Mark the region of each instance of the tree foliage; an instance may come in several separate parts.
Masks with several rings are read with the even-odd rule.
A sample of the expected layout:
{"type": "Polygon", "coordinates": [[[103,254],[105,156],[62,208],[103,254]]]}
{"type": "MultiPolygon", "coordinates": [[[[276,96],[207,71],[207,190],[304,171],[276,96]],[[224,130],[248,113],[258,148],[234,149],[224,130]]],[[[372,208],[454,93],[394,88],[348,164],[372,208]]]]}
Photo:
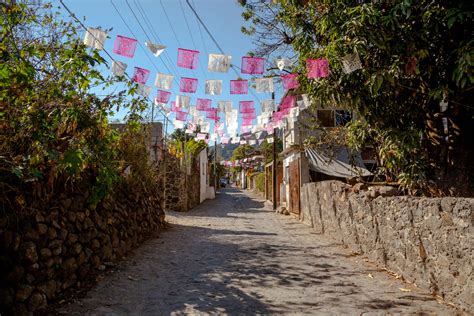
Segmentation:
{"type": "MultiPolygon", "coordinates": [[[[467,162],[473,160],[473,107],[471,102],[473,95],[473,44],[472,31],[473,3],[469,1],[410,1],[347,1],[311,0],[307,1],[279,0],[269,4],[276,17],[290,29],[293,36],[291,44],[300,59],[294,70],[298,72],[301,92],[307,93],[323,107],[347,108],[355,112],[358,117],[346,132],[346,142],[359,150],[365,145],[373,145],[376,150],[380,175],[384,180],[397,181],[413,193],[437,194],[473,194],[473,166],[467,162]],[[330,65],[330,76],[323,79],[307,79],[306,74],[306,58],[327,58],[330,65]],[[343,73],[341,60],[345,55],[357,53],[364,67],[349,74],[343,73]],[[442,100],[448,101],[448,109],[443,112],[439,109],[442,100]],[[448,122],[448,130],[443,127],[443,117],[448,122]]],[[[254,20],[256,29],[263,28],[261,22],[254,20]]],[[[249,9],[254,3],[248,0],[244,5],[249,9]]]]}
{"type": "MultiPolygon", "coordinates": [[[[90,179],[92,191],[90,202],[95,203],[105,196],[119,178],[121,171],[131,163],[124,160],[124,151],[137,149],[130,144],[126,148],[121,134],[111,129],[107,118],[120,108],[128,109],[127,138],[139,139],[141,119],[140,115],[147,105],[140,97],[126,98],[135,95],[136,85],[125,81],[129,89],[100,98],[90,90],[94,87],[101,86],[105,88],[125,78],[105,78],[100,71],[107,63],[96,50],[90,50],[82,43],[77,26],[72,23],[61,20],[48,4],[41,8],[11,2],[0,4],[0,95],[1,113],[0,168],[3,190],[2,202],[7,196],[14,196],[29,186],[40,188],[46,186],[45,191],[52,193],[60,186],[90,179]]],[[[141,156],[143,166],[147,165],[147,154],[141,156]]]]}

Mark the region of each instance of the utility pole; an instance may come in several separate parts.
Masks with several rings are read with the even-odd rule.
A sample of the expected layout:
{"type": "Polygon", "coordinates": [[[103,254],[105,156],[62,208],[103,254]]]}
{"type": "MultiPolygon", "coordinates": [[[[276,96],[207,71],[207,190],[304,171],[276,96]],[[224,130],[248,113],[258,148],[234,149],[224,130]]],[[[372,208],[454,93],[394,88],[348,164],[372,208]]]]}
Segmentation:
{"type": "Polygon", "coordinates": [[[215,140],[214,143],[214,147],[215,151],[214,156],[214,179],[215,189],[217,192],[217,182],[218,184],[217,177],[217,140],[215,140]]]}
{"type": "MultiPolygon", "coordinates": [[[[272,154],[273,158],[272,169],[272,194],[273,210],[277,210],[277,203],[276,199],[277,193],[277,187],[276,189],[277,183],[277,169],[276,148],[276,140],[277,142],[276,132],[277,130],[275,126],[273,129],[273,139],[272,154]]],[[[272,99],[274,102],[275,98],[275,94],[273,91],[272,95],[272,99]]]]}

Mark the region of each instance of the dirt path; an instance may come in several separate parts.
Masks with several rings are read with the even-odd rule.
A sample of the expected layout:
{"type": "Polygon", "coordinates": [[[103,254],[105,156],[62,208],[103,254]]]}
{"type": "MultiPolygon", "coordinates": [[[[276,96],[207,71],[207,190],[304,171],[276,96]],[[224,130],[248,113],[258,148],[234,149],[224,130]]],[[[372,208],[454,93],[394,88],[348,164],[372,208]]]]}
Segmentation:
{"type": "Polygon", "coordinates": [[[124,314],[147,315],[192,314],[269,314],[274,313],[295,314],[361,314],[412,313],[423,312],[441,314],[452,314],[456,311],[445,305],[440,304],[429,295],[409,286],[368,264],[359,256],[351,256],[349,252],[313,231],[293,218],[275,214],[262,200],[251,198],[236,189],[226,189],[218,195],[216,200],[206,202],[188,213],[171,213],[166,216],[172,227],[161,234],[159,238],[148,241],[138,249],[120,266],[120,271],[107,277],[88,293],[87,297],[77,304],[66,307],[61,312],[76,314],[120,315],[124,314]]]}

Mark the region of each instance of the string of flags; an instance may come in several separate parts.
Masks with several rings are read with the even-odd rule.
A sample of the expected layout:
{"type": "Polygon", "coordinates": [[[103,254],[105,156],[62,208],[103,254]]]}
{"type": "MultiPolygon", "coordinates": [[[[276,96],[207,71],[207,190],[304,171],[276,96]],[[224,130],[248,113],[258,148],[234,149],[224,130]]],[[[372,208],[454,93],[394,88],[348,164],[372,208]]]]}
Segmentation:
{"type": "MultiPolygon", "coordinates": [[[[262,100],[259,105],[262,114],[258,115],[254,100],[239,100],[238,109],[234,109],[232,101],[223,100],[217,101],[217,105],[213,107],[212,100],[205,98],[196,98],[195,105],[191,105],[191,97],[186,95],[176,95],[175,100],[171,101],[171,91],[173,86],[174,76],[170,74],[157,73],[154,82],[157,92],[154,103],[167,117],[174,112],[175,118],[173,122],[175,128],[185,128],[186,134],[194,134],[196,140],[210,141],[220,139],[221,143],[246,144],[252,145],[263,142],[261,135],[271,136],[275,128],[282,128],[287,122],[296,121],[300,111],[309,107],[311,101],[307,95],[291,95],[286,93],[277,107],[274,100],[262,100]],[[239,116],[242,120],[240,135],[259,135],[254,139],[237,135],[239,127],[238,121],[239,116]],[[214,126],[211,134],[211,121],[214,126]]],[[[306,59],[306,70],[308,78],[324,78],[330,75],[329,61],[325,58],[306,59]]],[[[128,58],[134,57],[138,41],[133,38],[117,35],[114,42],[113,53],[128,58]]],[[[221,54],[208,54],[208,72],[215,73],[227,73],[232,66],[232,56],[221,54]]],[[[251,56],[242,56],[240,69],[242,74],[259,75],[264,75],[265,58],[251,56]]],[[[176,66],[193,70],[198,68],[200,51],[182,48],[178,48],[176,66]]],[[[152,71],[136,66],[134,66],[132,80],[138,84],[137,92],[146,98],[151,94],[152,87],[147,84],[152,71]]],[[[84,45],[99,50],[104,49],[104,44],[107,37],[107,32],[96,28],[88,28],[84,38],[84,45]]],[[[342,69],[345,74],[349,74],[363,67],[357,53],[344,55],[341,59],[342,69]]],[[[257,93],[273,93],[275,89],[274,81],[275,77],[254,78],[254,88],[257,93]]],[[[229,93],[235,95],[247,95],[249,91],[249,81],[245,79],[229,80],[229,93]]],[[[198,78],[181,77],[179,81],[179,92],[193,94],[197,92],[199,82],[198,78]]],[[[204,84],[204,94],[214,96],[222,94],[224,87],[224,80],[206,80],[204,84]]],[[[298,72],[280,75],[282,86],[285,91],[294,90],[299,87],[298,72]]],[[[129,64],[114,59],[111,66],[112,75],[120,77],[124,76],[129,64]]],[[[166,46],[146,41],[145,45],[154,56],[158,57],[166,50],[166,46]]],[[[293,61],[286,58],[275,59],[275,64],[280,71],[293,66],[293,61]]],[[[271,142],[273,138],[269,137],[267,141],[271,142]]]]}

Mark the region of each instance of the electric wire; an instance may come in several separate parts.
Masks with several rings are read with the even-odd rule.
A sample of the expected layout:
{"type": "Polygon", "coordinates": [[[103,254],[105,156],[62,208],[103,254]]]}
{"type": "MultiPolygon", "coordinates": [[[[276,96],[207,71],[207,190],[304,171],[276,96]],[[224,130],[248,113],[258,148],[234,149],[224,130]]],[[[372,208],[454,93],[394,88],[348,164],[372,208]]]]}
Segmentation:
{"type": "MultiPolygon", "coordinates": [[[[110,0],[115,10],[127,28],[135,38],[138,38],[134,33],[119,11],[118,9],[113,2],[113,0],[110,0]]],[[[158,68],[151,58],[150,59],[149,53],[143,46],[140,42],[138,42],[140,47],[145,53],[148,59],[152,64],[155,68],[157,72],[160,72],[158,68]]],[[[176,83],[179,88],[179,82],[178,82],[175,74],[170,70],[166,64],[164,64],[165,68],[167,69],[169,73],[173,74],[173,79],[176,83]]],[[[130,10],[131,9],[132,13],[137,20],[138,21],[137,17],[129,5],[130,10]]],[[[141,27],[143,32],[146,33],[142,25],[141,27]]],[[[148,33],[144,35],[148,37],[146,38],[149,38],[148,33]]],[[[140,21],[139,24],[141,25],[140,21]]]]}
{"type": "MultiPolygon", "coordinates": [[[[88,32],[88,30],[87,28],[68,7],[64,4],[63,0],[60,0],[60,3],[73,19],[82,26],[85,31],[88,32]]],[[[115,59],[113,57],[104,47],[103,50],[108,57],[113,61],[115,61],[115,59]]],[[[161,115],[162,113],[163,118],[169,121],[169,120],[165,114],[159,109],[158,110],[158,111],[161,115]]],[[[131,80],[130,76],[126,73],[125,72],[126,77],[130,80],[131,80]]],[[[98,40],[93,34],[89,33],[90,35],[94,37],[95,40],[98,40]]],[[[151,102],[153,101],[148,98],[151,102]]],[[[109,68],[111,67],[106,66],[109,68]]],[[[167,134],[164,135],[167,136],[167,134]]]]}
{"type": "MultiPolygon", "coordinates": [[[[186,2],[189,7],[205,30],[206,32],[214,43],[221,53],[225,55],[224,51],[210,31],[197,12],[190,3],[189,0],[186,0],[186,2]]],[[[240,77],[240,74],[234,69],[236,68],[240,70],[242,70],[237,66],[231,63],[231,67],[238,77],[240,77]]],[[[259,103],[261,101],[260,100],[257,95],[252,91],[254,90],[250,90],[250,92],[259,103]]],[[[252,79],[254,78],[253,76],[252,79]]]]}
{"type": "MultiPolygon", "coordinates": [[[[157,41],[159,43],[163,43],[163,42],[155,31],[150,20],[149,20],[148,16],[146,12],[142,6],[138,1],[134,0],[134,2],[137,7],[140,14],[144,20],[147,26],[151,33],[157,41]]],[[[168,50],[165,49],[163,53],[163,54],[173,71],[180,76],[179,71],[174,65],[174,64],[168,53],[168,50]]]]}

